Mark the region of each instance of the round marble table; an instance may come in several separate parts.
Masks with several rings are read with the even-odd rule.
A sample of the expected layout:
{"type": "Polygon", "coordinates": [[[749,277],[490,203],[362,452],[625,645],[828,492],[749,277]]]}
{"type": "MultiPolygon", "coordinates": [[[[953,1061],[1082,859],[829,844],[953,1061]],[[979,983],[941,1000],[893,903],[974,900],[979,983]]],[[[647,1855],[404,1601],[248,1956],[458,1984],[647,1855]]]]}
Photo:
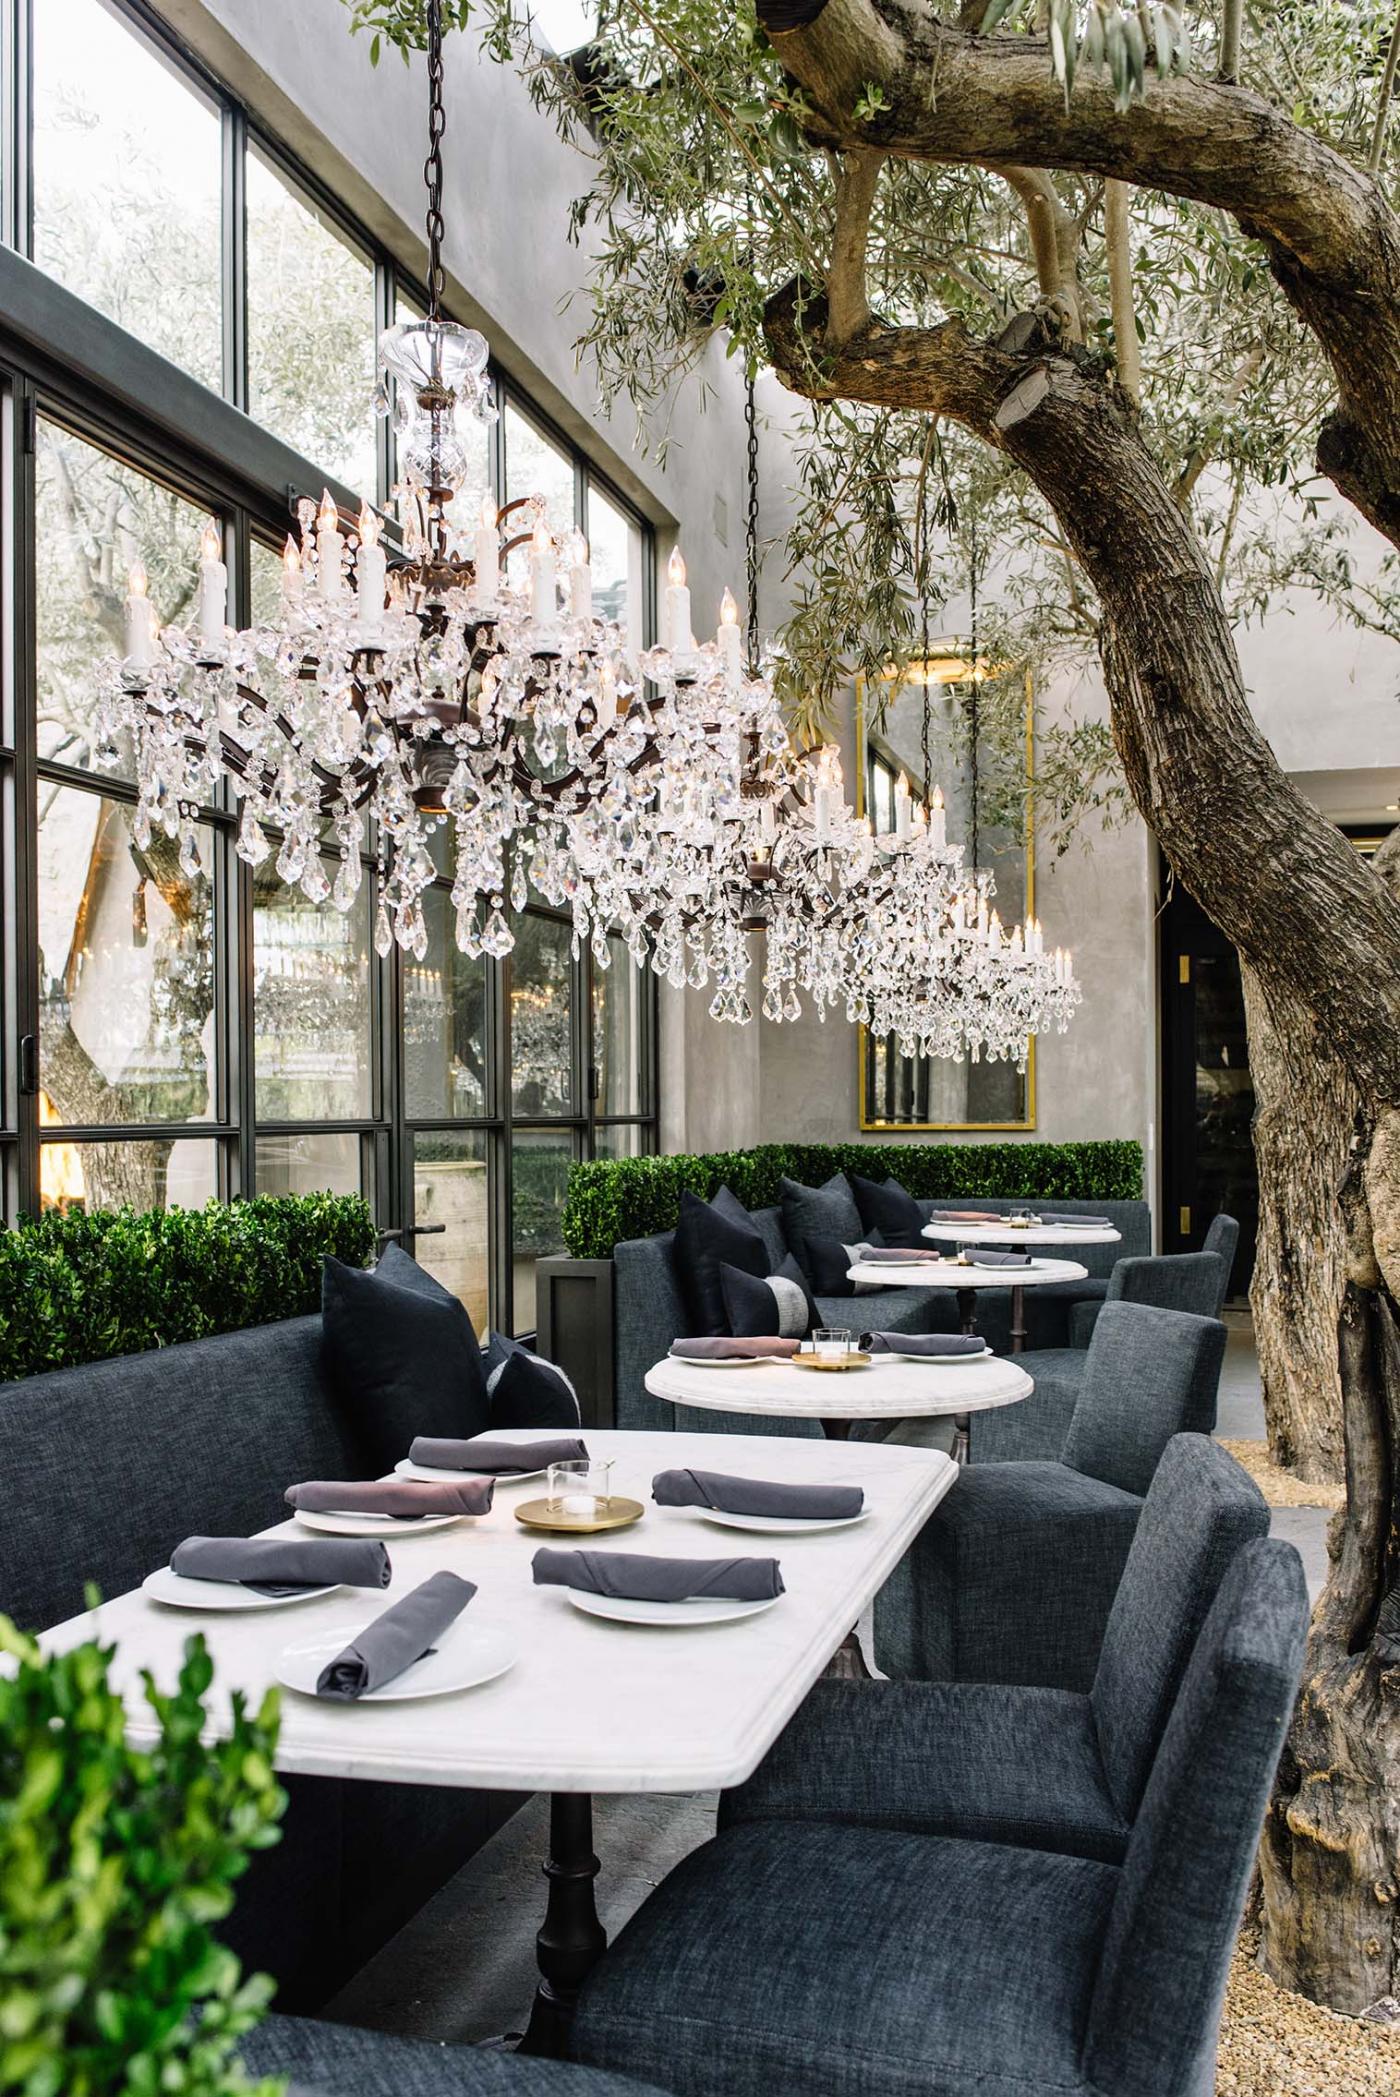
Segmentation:
{"type": "Polygon", "coordinates": [[[1032,1377],[1004,1357],[946,1362],[879,1356],[867,1368],[843,1372],[798,1369],[786,1360],[768,1358],[739,1369],[714,1370],[667,1356],[644,1377],[646,1390],[665,1401],[711,1410],[788,1418],[816,1418],[829,1438],[846,1438],[853,1422],[921,1417],[952,1417],[958,1424],[960,1446],[965,1442],[965,1421],[971,1413],[1020,1402],[1034,1391],[1032,1377]]]}
{"type": "Polygon", "coordinates": [[[918,1286],[951,1288],[956,1292],[962,1332],[975,1332],[975,1291],[993,1287],[1009,1288],[1011,1297],[1011,1343],[1013,1355],[1024,1351],[1024,1289],[1060,1281],[1077,1281],[1087,1279],[1087,1268],[1075,1261],[1047,1257],[1037,1259],[1031,1268],[963,1265],[946,1258],[906,1267],[880,1262],[857,1263],[847,1270],[849,1280],[886,1287],[918,1286]]]}
{"type": "Polygon", "coordinates": [[[1042,1245],[1106,1244],[1121,1242],[1121,1234],[1112,1226],[1096,1227],[1044,1223],[1033,1225],[947,1223],[935,1220],[923,1226],[922,1235],[932,1240],[974,1245],[980,1243],[999,1246],[1042,1245]]]}

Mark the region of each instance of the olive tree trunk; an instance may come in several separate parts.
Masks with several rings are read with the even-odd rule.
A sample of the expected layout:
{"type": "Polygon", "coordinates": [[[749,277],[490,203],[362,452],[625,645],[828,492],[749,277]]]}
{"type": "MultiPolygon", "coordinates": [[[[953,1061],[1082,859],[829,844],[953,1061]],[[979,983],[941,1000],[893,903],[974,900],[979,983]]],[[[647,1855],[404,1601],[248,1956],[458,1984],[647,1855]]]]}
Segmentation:
{"type": "MultiPolygon", "coordinates": [[[[1397,1992],[1400,1768],[1400,1391],[1393,1307],[1400,1290],[1400,908],[1386,885],[1282,772],[1249,713],[1232,636],[1213,576],[1122,395],[1093,360],[1022,328],[1002,339],[1018,351],[973,339],[961,324],[894,328],[870,314],[858,243],[836,242],[823,287],[792,285],[769,302],[766,331],[774,367],[795,392],[950,416],[1022,467],[1052,509],[1102,604],[1101,651],[1115,740],[1135,802],[1179,877],[1238,949],[1268,1036],[1314,1095],[1339,1072],[1357,1111],[1346,1196],[1319,1235],[1329,1249],[1343,1241],[1346,1285],[1336,1340],[1348,1493],[1334,1574],[1315,1620],[1305,1686],[1264,1843],[1265,1958],[1278,1979],[1349,2012],[1397,1992]]],[[[758,0],[759,19],[805,98],[812,144],[852,159],[871,150],[928,162],[1066,169],[1195,198],[1228,211],[1265,247],[1277,281],[1331,360],[1338,402],[1318,437],[1318,465],[1382,532],[1400,545],[1400,227],[1376,181],[1251,92],[1230,83],[1150,77],[1142,102],[1118,112],[1106,82],[1081,77],[1068,97],[1052,76],[1046,44],[1027,37],[984,38],[949,26],[917,0],[758,0]]],[[[1280,1246],[1301,1263],[1291,1208],[1321,1207],[1340,1141],[1331,1122],[1317,1167],[1289,1155],[1314,1139],[1266,1073],[1266,1154],[1281,1161],[1280,1246]]],[[[1276,1347],[1277,1307],[1261,1299],[1266,1351],[1276,1347]]],[[[1330,1264],[1318,1284],[1323,1302],[1336,1286],[1330,1264]]]]}

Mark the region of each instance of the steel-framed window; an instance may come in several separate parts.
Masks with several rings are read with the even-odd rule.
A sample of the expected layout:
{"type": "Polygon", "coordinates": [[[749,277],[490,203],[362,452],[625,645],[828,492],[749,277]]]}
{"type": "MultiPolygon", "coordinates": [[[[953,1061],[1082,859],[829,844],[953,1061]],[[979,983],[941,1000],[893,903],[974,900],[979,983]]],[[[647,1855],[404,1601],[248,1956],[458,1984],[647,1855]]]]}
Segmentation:
{"type": "MultiPolygon", "coordinates": [[[[312,1143],[314,1159],[353,1150],[382,1228],[411,1233],[422,1209],[424,1156],[436,1147],[443,1181],[454,1158],[483,1168],[486,1292],[494,1321],[518,1329],[529,1320],[512,1308],[513,1247],[524,1229],[516,1156],[566,1146],[572,1155],[654,1146],[657,1110],[654,982],[641,979],[634,1039],[639,1065],[621,1112],[600,1110],[592,1016],[600,978],[588,954],[569,957],[568,1099],[520,1109],[512,1079],[512,963],[486,964],[482,1099],[413,1113],[405,1089],[404,1020],[410,986],[402,956],[368,957],[365,1041],[369,1084],[363,1112],[289,1118],[259,1113],[255,1064],[253,875],[233,850],[234,811],[226,796],[206,812],[212,906],[209,1115],[189,1121],[64,1121],[46,1133],[39,1124],[39,794],[94,796],[119,813],[132,799],[131,787],[64,749],[41,750],[37,729],[36,459],[45,429],[92,448],[223,521],[237,618],[250,616],[253,563],[280,544],[292,495],[319,492],[325,470],[240,413],[249,407],[249,154],[365,265],[371,332],[418,299],[400,267],[171,35],[145,0],[100,0],[104,13],[156,53],[165,75],[180,78],[219,119],[219,393],[212,393],[138,338],[29,263],[34,227],[33,85],[34,0],[0,0],[0,41],[5,88],[0,114],[0,860],[5,905],[0,1066],[0,1173],[7,1218],[38,1206],[44,1145],[172,1140],[213,1145],[215,1191],[224,1197],[258,1185],[259,1152],[285,1175],[298,1167],[293,1148],[312,1143]]],[[[627,585],[639,639],[650,639],[654,575],[652,534],[603,472],[581,457],[536,405],[498,372],[502,417],[493,430],[486,467],[497,491],[507,487],[509,430],[517,414],[572,474],[573,520],[587,531],[591,506],[616,543],[618,518],[627,526],[627,585]]],[[[374,495],[382,501],[393,479],[392,434],[383,420],[374,427],[374,495]]],[[[529,1223],[535,1251],[544,1251],[551,1224],[535,1189],[529,1223]]],[[[425,1260],[447,1248],[426,1237],[415,1247],[425,1260]]],[[[355,492],[330,480],[340,500],[355,492]]]]}

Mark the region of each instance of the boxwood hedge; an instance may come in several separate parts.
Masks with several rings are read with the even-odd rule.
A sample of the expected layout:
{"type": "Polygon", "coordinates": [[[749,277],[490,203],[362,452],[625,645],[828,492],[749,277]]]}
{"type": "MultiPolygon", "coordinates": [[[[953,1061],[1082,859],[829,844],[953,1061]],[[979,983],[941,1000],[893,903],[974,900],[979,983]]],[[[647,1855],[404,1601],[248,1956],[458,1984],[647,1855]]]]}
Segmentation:
{"type": "Polygon", "coordinates": [[[328,1253],[363,1266],[374,1252],[376,1233],[368,1205],[362,1198],[316,1194],[209,1203],[203,1210],[50,1212],[0,1233],[0,1382],[295,1316],[319,1309],[321,1258],[328,1253]]]}
{"type": "Polygon", "coordinates": [[[563,1219],[564,1243],[574,1257],[608,1258],[616,1243],[673,1228],[684,1188],[708,1198],[724,1183],[750,1209],[775,1203],[782,1176],[817,1185],[838,1170],[853,1170],[877,1179],[893,1174],[914,1196],[1086,1201],[1141,1198],[1143,1170],[1142,1146],[1131,1140],[1063,1143],[915,1144],[848,1143],[844,1144],[776,1143],[742,1151],[695,1155],[679,1154],[584,1162],[571,1167],[563,1219]]]}

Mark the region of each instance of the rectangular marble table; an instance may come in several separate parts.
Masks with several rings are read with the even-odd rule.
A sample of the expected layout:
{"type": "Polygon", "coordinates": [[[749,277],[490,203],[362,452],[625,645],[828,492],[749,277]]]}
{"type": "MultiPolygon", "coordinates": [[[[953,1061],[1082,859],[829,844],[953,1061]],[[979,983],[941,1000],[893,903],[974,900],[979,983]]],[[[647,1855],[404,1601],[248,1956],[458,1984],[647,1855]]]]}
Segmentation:
{"type": "MultiPolygon", "coordinates": [[[[349,1590],[282,1610],[216,1615],[163,1607],[137,1591],[103,1603],[99,1632],[119,1645],[114,1677],[129,1696],[133,1739],[143,1737],[140,1670],[149,1666],[162,1686],[172,1684],[186,1637],[202,1629],[215,1663],[215,1730],[222,1689],[239,1687],[255,1701],[273,1680],[275,1658],[285,1645],[327,1627],[355,1627],[442,1567],[477,1582],[471,1620],[514,1637],[520,1658],[506,1675],[460,1695],[394,1704],[340,1706],[285,1691],[277,1765],[286,1772],[488,1789],[543,1790],[552,1794],[549,1910],[540,1937],[541,1982],[527,2044],[554,2051],[579,1984],[605,1945],[592,1898],[591,1794],[725,1789],[751,1774],[956,1477],[953,1462],[936,1452],[884,1444],[589,1430],[590,1453],[614,1459],[613,1491],[645,1501],[647,1513],[634,1528],[591,1540],[598,1548],[694,1556],[775,1555],[787,1590],[774,1608],[730,1624],[667,1629],[618,1624],[580,1613],[559,1588],[533,1586],[530,1561],[545,1537],[515,1521],[514,1507],[540,1494],[541,1482],[499,1484],[489,1516],[390,1542],[393,1582],[384,1596],[349,1590]],[[660,1469],[686,1465],[756,1477],[861,1484],[870,1515],[847,1529],[777,1537],[731,1530],[650,1502],[650,1480],[660,1469]]],[[[85,1614],[44,1633],[44,1645],[66,1650],[99,1627],[85,1614]]]]}

